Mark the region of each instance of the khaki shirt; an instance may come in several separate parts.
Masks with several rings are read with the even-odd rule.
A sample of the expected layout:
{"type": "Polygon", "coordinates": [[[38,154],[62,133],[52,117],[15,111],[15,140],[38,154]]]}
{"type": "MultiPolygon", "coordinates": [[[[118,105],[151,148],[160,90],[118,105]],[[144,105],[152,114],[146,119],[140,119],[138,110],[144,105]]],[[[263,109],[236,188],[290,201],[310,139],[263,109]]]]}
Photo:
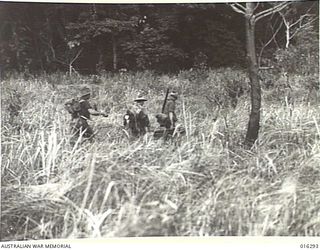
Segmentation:
{"type": "Polygon", "coordinates": [[[90,120],[90,114],[89,109],[92,109],[92,107],[90,103],[89,102],[89,101],[81,99],[79,102],[80,102],[80,113],[79,111],[80,116],[86,117],[85,118],[90,120]]]}
{"type": "Polygon", "coordinates": [[[165,114],[169,116],[169,113],[172,112],[173,114],[173,119],[175,123],[177,120],[176,114],[175,113],[175,109],[176,105],[175,100],[171,99],[168,99],[168,100],[165,107],[164,111],[164,115],[165,114]]]}

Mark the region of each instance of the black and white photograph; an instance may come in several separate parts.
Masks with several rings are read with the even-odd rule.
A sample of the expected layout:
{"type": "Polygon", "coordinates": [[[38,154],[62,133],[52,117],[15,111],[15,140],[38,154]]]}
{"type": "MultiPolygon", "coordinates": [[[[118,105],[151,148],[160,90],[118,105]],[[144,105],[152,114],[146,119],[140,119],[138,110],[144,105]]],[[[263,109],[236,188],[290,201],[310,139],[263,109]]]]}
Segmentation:
{"type": "Polygon", "coordinates": [[[196,2],[156,3],[100,3],[8,2],[0,1],[1,140],[1,185],[0,242],[68,239],[173,237],[258,236],[312,237],[308,245],[297,245],[297,248],[320,248],[315,236],[320,236],[320,117],[319,64],[319,1],[196,2]]]}

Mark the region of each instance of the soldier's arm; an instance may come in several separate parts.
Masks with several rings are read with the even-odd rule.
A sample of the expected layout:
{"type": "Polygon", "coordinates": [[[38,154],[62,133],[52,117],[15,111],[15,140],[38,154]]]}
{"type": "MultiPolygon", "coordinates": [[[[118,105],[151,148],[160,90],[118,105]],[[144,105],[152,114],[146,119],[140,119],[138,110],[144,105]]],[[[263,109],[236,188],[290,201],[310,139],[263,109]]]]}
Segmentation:
{"type": "Polygon", "coordinates": [[[146,116],[146,122],[145,120],[147,131],[150,132],[151,130],[151,126],[150,121],[148,116],[146,116]]]}
{"type": "Polygon", "coordinates": [[[174,126],[173,127],[174,123],[174,116],[173,112],[169,112],[169,117],[171,124],[170,123],[170,128],[173,128],[174,126]]]}
{"type": "Polygon", "coordinates": [[[95,110],[95,109],[90,108],[90,109],[87,110],[89,111],[91,115],[95,116],[99,116],[100,115],[105,117],[109,117],[107,116],[109,115],[104,112],[95,110]]]}
{"type": "Polygon", "coordinates": [[[105,117],[109,116],[104,112],[100,111],[98,111],[97,106],[95,103],[93,106],[88,102],[86,102],[87,107],[86,105],[86,107],[91,115],[96,116],[97,116],[101,115],[105,117]]]}

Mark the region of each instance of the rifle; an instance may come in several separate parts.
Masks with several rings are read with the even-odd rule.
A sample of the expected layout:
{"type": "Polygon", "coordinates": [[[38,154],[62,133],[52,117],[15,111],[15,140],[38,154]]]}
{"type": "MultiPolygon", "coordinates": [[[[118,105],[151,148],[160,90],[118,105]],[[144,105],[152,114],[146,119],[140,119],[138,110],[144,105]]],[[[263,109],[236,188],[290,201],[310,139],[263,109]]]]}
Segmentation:
{"type": "Polygon", "coordinates": [[[161,113],[164,113],[165,108],[168,96],[169,92],[169,88],[167,88],[166,94],[162,108],[162,109],[161,113]]]}

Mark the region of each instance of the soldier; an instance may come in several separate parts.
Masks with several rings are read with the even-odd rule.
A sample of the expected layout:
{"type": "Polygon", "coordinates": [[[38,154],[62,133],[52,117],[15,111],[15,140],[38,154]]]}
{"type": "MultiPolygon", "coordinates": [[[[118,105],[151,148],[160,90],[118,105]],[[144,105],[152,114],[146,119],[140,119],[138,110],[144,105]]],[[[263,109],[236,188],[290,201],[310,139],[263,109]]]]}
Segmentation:
{"type": "Polygon", "coordinates": [[[167,98],[165,106],[163,110],[163,113],[159,114],[156,115],[157,120],[160,125],[160,127],[163,127],[167,129],[174,130],[177,120],[176,114],[175,111],[176,101],[178,97],[178,94],[175,92],[171,92],[167,98]]]}
{"type": "Polygon", "coordinates": [[[134,104],[131,110],[127,110],[127,111],[124,117],[124,125],[132,134],[133,135],[137,137],[145,134],[150,131],[150,123],[149,118],[146,112],[146,109],[144,105],[147,100],[147,99],[142,97],[138,97],[138,98],[134,100],[134,104]]]}
{"type": "Polygon", "coordinates": [[[176,92],[172,92],[168,94],[167,93],[166,98],[162,109],[162,113],[156,115],[157,122],[158,122],[160,126],[159,128],[155,130],[154,134],[154,138],[158,139],[160,138],[164,138],[165,140],[171,138],[185,134],[185,129],[181,126],[176,126],[177,121],[177,117],[175,112],[176,102],[178,95],[176,92]]]}
{"type": "Polygon", "coordinates": [[[91,92],[89,88],[85,87],[86,88],[81,89],[81,95],[79,100],[73,100],[65,104],[66,108],[72,116],[71,125],[71,131],[73,135],[72,144],[77,140],[79,136],[83,133],[83,137],[87,139],[91,139],[94,134],[93,130],[89,124],[88,125],[88,120],[92,120],[91,119],[90,115],[98,116],[99,115],[106,117],[109,116],[104,112],[100,112],[93,108],[90,103],[89,100],[91,96],[91,92]]]}
{"type": "Polygon", "coordinates": [[[168,125],[170,125],[170,129],[174,129],[177,121],[177,119],[175,111],[176,103],[175,103],[178,97],[178,94],[175,92],[171,92],[169,95],[164,111],[164,115],[165,113],[168,117],[169,121],[168,120],[168,125]]]}

